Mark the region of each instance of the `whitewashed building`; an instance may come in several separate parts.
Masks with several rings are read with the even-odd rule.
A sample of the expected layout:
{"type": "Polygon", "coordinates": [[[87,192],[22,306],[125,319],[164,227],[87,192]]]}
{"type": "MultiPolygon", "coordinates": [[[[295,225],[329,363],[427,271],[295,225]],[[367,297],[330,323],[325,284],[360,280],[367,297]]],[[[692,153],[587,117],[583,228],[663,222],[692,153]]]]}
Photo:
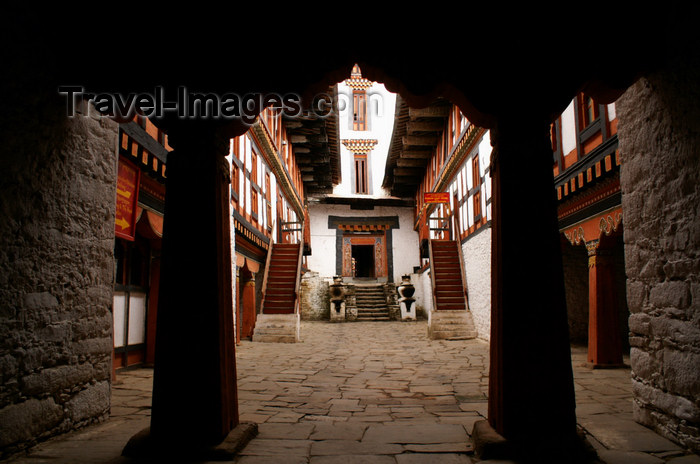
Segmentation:
{"type": "Polygon", "coordinates": [[[411,202],[390,195],[382,184],[394,119],[396,97],[381,84],[362,77],[359,67],[355,66],[350,78],[338,84],[338,96],[341,180],[334,188],[332,194],[316,195],[308,198],[312,254],[307,259],[308,268],[329,281],[334,276],[342,276],[345,283],[383,283],[400,282],[402,275],[412,272],[414,267],[420,265],[418,235],[413,229],[414,210],[411,202]]]}

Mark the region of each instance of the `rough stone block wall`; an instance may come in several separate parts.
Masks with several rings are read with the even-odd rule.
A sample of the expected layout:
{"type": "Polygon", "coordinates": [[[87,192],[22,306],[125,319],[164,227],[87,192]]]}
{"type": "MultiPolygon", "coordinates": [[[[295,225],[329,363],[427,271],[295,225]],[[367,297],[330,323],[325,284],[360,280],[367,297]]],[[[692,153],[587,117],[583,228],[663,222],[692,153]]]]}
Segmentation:
{"type": "Polygon", "coordinates": [[[679,61],[673,70],[649,75],[632,86],[617,102],[619,121],[619,141],[622,158],[621,176],[626,267],[628,279],[627,301],[631,315],[629,320],[635,420],[700,453],[700,105],[698,62],[679,61]]]}
{"type": "Polygon", "coordinates": [[[320,277],[318,272],[307,271],[303,276],[300,284],[301,304],[301,312],[300,316],[302,320],[330,320],[330,306],[329,283],[327,280],[320,277]]]}
{"type": "Polygon", "coordinates": [[[484,227],[462,244],[462,251],[464,259],[464,269],[467,282],[468,301],[478,338],[486,340],[490,340],[491,292],[491,227],[484,227]]]}
{"type": "Polygon", "coordinates": [[[65,102],[55,106],[27,99],[25,107],[10,122],[1,121],[4,148],[0,162],[0,326],[0,458],[52,435],[68,431],[106,417],[110,407],[113,266],[117,125],[112,121],[87,117],[65,118],[65,102]]]}

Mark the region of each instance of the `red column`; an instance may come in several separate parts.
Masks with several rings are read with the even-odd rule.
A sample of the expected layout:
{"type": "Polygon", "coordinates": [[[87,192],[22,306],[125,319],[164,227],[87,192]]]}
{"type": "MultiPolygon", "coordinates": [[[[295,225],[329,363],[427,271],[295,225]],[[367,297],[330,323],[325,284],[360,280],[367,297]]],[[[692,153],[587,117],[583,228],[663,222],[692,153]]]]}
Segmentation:
{"type": "Polygon", "coordinates": [[[621,336],[620,332],[616,299],[614,267],[611,258],[611,250],[601,247],[597,240],[587,243],[589,259],[589,321],[588,344],[588,362],[591,367],[615,367],[623,365],[621,336]]]}
{"type": "Polygon", "coordinates": [[[157,443],[174,445],[178,450],[196,449],[220,443],[238,423],[235,359],[235,346],[232,305],[231,253],[228,180],[230,176],[225,156],[228,149],[228,138],[220,137],[212,128],[200,126],[195,132],[188,127],[169,133],[174,150],[167,157],[167,191],[165,208],[152,406],[150,437],[157,443]]]}
{"type": "Polygon", "coordinates": [[[575,403],[560,244],[552,170],[552,155],[547,122],[522,120],[522,115],[509,120],[500,120],[497,128],[491,133],[494,150],[491,163],[493,200],[492,239],[492,303],[489,396],[489,424],[516,448],[536,455],[540,452],[547,456],[572,449],[577,442],[576,433],[575,403]]]}

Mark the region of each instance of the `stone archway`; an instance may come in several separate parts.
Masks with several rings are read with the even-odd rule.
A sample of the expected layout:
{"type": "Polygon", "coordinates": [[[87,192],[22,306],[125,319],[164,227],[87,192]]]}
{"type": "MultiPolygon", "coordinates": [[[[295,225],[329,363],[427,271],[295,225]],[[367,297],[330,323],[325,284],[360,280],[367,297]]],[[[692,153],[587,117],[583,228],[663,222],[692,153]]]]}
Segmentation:
{"type": "MultiPolygon", "coordinates": [[[[532,321],[512,319],[506,294],[527,292],[511,270],[515,263],[535,262],[544,282],[558,270],[549,259],[558,256],[549,244],[558,242],[553,235],[530,242],[528,251],[515,252],[512,244],[523,240],[510,234],[510,225],[520,217],[510,202],[525,186],[519,174],[552,175],[548,166],[509,164],[526,154],[536,158],[545,152],[543,126],[583,84],[602,101],[612,101],[649,64],[644,60],[659,48],[647,47],[647,22],[640,23],[639,47],[619,65],[619,57],[594,60],[588,72],[573,73],[570,79],[550,79],[553,57],[557,56],[549,40],[533,40],[525,42],[534,51],[515,60],[522,47],[510,51],[493,43],[484,55],[483,74],[471,72],[472,64],[445,51],[444,42],[453,38],[464,39],[462,22],[454,26],[454,37],[425,40],[423,46],[436,46],[427,54],[417,53],[416,43],[388,56],[385,49],[329,52],[317,46],[308,54],[285,55],[274,63],[261,56],[242,73],[221,73],[222,62],[248,46],[241,44],[227,56],[210,45],[228,42],[207,28],[202,36],[209,40],[198,42],[187,36],[187,47],[179,47],[174,36],[162,52],[171,56],[164,68],[151,67],[153,58],[123,54],[123,69],[150,69],[152,73],[129,72],[108,74],[104,72],[104,53],[85,52],[80,66],[65,58],[61,17],[50,18],[57,24],[18,22],[17,40],[22,41],[18,66],[8,66],[16,82],[7,92],[10,111],[3,115],[9,121],[28,104],[25,96],[40,94],[38,101],[55,101],[55,88],[76,79],[88,88],[116,92],[151,90],[154,83],[176,88],[182,82],[207,86],[212,92],[261,90],[298,93],[308,96],[320,91],[351,63],[359,62],[370,78],[387,82],[418,107],[439,94],[456,102],[475,123],[495,129],[498,137],[494,171],[500,186],[499,226],[494,228],[494,281],[495,321],[492,339],[494,353],[492,426],[517,442],[527,442],[538,427],[564,424],[562,433],[571,435],[573,413],[569,388],[566,354],[550,348],[566,346],[560,319],[537,328],[545,335],[541,344],[518,360],[513,351],[524,338],[512,326],[529,327],[532,321]],[[545,378],[554,371],[552,415],[538,419],[536,424],[516,419],[534,417],[520,399],[533,393],[532,389],[516,392],[511,388],[531,365],[545,378]],[[530,92],[537,103],[525,120],[512,109],[522,92],[530,92]],[[180,51],[192,47],[203,52],[190,61],[180,51]],[[33,71],[40,77],[22,82],[23,73],[33,71]],[[524,69],[514,86],[512,68],[524,69]],[[49,76],[41,73],[48,69],[55,72],[49,76]],[[542,50],[549,52],[544,60],[542,50]]],[[[244,132],[245,125],[162,118],[160,124],[172,134],[177,149],[169,163],[169,195],[171,199],[164,232],[164,246],[179,258],[163,264],[162,285],[166,292],[192,285],[200,293],[189,301],[206,307],[191,324],[171,319],[159,324],[158,340],[166,340],[159,362],[154,401],[154,433],[160,426],[186,436],[196,445],[219,441],[235,424],[235,370],[221,368],[231,362],[230,335],[215,330],[229,302],[220,289],[230,287],[230,275],[221,267],[225,261],[221,219],[222,177],[220,135],[224,138],[244,132]],[[182,332],[196,334],[194,344],[203,350],[192,357],[197,383],[183,384],[180,391],[168,391],[164,385],[173,385],[181,367],[168,358],[168,344],[180,343],[182,332]],[[174,209],[177,202],[201,211],[202,222],[193,237],[202,247],[197,254],[187,252],[183,244],[192,241],[190,214],[174,209]],[[171,423],[167,411],[173,404],[181,405],[182,391],[194,398],[214,398],[205,406],[193,399],[177,412],[181,418],[171,423]],[[183,423],[196,429],[176,430],[183,423]]],[[[36,113],[4,127],[12,131],[19,122],[38,129],[43,121],[36,113]]],[[[548,204],[545,188],[533,192],[534,202],[548,204]]],[[[546,211],[540,217],[546,232],[553,228],[546,211]]],[[[552,295],[551,310],[561,307],[561,295],[552,295]]],[[[189,303],[172,295],[167,305],[189,303]]],[[[105,45],[96,42],[85,46],[99,50],[105,45]]],[[[541,280],[530,284],[539,289],[541,280]]]]}

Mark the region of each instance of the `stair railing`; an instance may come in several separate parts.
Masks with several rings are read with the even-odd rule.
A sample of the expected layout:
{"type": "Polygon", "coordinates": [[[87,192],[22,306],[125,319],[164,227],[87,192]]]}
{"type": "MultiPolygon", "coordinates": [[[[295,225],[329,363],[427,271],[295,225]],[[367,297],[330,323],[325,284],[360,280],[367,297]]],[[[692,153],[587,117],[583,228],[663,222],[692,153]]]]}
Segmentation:
{"type": "MultiPolygon", "coordinates": [[[[262,285],[261,297],[260,310],[260,314],[262,314],[264,310],[264,304],[266,295],[268,276],[269,276],[271,259],[274,244],[271,239],[269,244],[268,249],[262,285]]],[[[272,226],[274,231],[274,219],[272,226]]]]}
{"type": "Polygon", "coordinates": [[[457,224],[458,219],[456,215],[452,213],[452,225],[455,232],[456,240],[455,238],[456,245],[458,249],[459,263],[462,280],[463,293],[465,301],[465,308],[469,311],[468,289],[466,275],[464,267],[465,263],[463,253],[459,231],[458,222],[457,224]]]}
{"type": "Polygon", "coordinates": [[[297,258],[297,266],[295,287],[294,294],[295,299],[294,308],[294,314],[300,314],[300,300],[301,302],[300,294],[301,274],[301,270],[303,251],[303,244],[299,242],[299,250],[297,258]]]}
{"type": "Polygon", "coordinates": [[[429,239],[429,244],[428,248],[429,252],[430,271],[431,279],[431,289],[433,304],[433,311],[437,310],[436,284],[435,263],[433,256],[433,239],[429,239]]]}

